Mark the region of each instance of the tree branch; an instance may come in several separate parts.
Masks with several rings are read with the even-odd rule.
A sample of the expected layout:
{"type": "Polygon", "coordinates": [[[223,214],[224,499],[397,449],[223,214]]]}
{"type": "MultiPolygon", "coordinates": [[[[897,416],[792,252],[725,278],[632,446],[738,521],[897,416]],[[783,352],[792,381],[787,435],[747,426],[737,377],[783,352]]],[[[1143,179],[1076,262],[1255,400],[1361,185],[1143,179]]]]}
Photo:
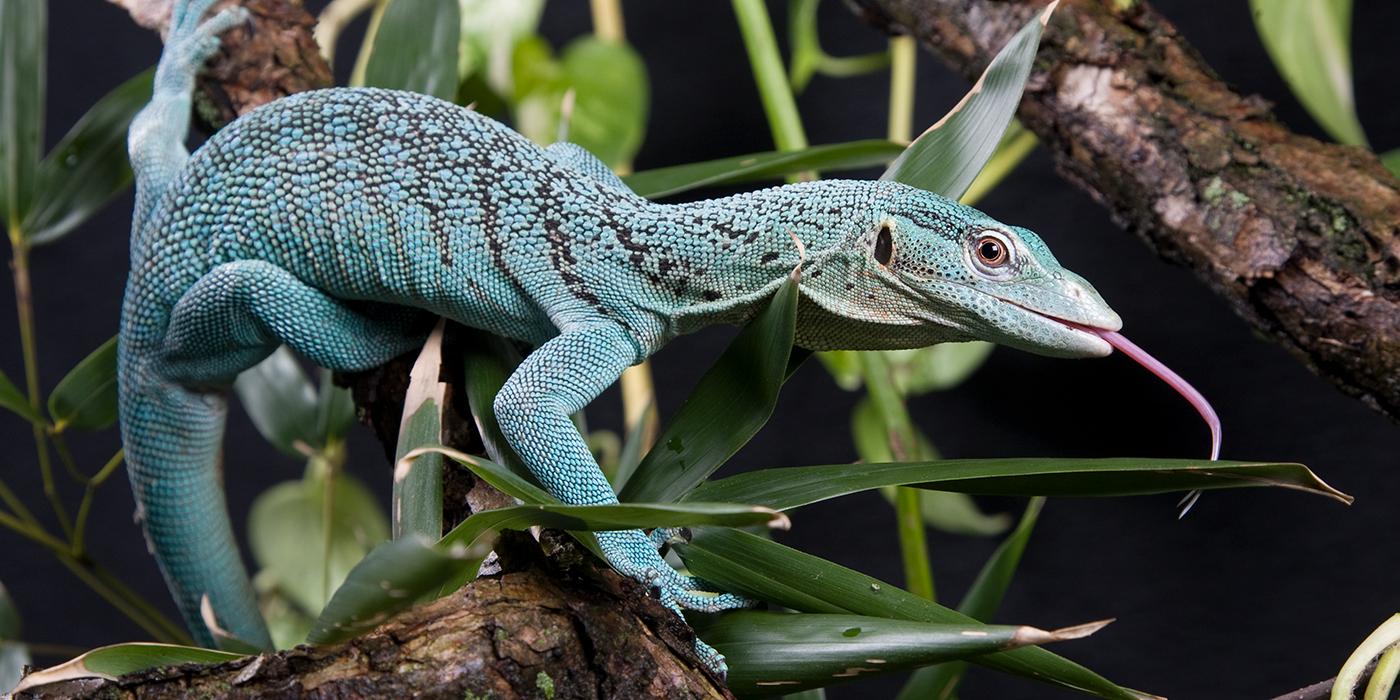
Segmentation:
{"type": "MultiPolygon", "coordinates": [[[[1262,98],[1239,95],[1224,83],[1166,19],[1142,0],[1064,0],[1049,24],[1018,117],[1041,138],[1063,174],[1108,208],[1117,222],[1142,237],[1161,257],[1188,266],[1258,330],[1279,342],[1315,372],[1395,420],[1400,417],[1400,184],[1369,151],[1299,136],[1280,124],[1262,98]]],[[[868,21],[892,33],[910,33],[971,81],[1015,32],[1047,3],[1041,0],[847,0],[868,21]]]]}

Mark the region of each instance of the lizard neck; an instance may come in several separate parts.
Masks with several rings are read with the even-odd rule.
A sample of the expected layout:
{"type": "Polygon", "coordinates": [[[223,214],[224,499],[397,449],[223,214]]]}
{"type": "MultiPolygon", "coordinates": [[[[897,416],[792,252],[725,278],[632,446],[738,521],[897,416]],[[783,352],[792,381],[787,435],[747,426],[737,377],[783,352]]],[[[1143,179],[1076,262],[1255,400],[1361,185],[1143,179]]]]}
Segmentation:
{"type": "Polygon", "coordinates": [[[675,306],[670,310],[675,332],[683,334],[714,323],[742,323],[757,312],[798,264],[803,261],[803,294],[812,294],[828,263],[850,248],[847,244],[874,225],[876,205],[888,186],[888,182],[827,180],[772,188],[724,198],[643,208],[636,230],[648,232],[649,241],[622,242],[635,255],[634,260],[654,256],[657,261],[649,266],[653,282],[672,291],[675,306]]]}

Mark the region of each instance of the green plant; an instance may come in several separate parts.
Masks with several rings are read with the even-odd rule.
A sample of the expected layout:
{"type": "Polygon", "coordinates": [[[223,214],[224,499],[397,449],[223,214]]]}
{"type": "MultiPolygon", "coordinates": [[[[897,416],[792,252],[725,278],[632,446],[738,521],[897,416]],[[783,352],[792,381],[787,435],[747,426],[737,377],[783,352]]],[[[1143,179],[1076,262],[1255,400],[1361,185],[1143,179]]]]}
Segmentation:
{"type": "MultiPolygon", "coordinates": [[[[249,524],[265,611],[279,646],[340,641],[415,603],[448,594],[474,576],[497,530],[538,525],[573,530],[696,526],[696,538],[674,548],[693,574],[794,613],[732,613],[698,625],[701,635],[730,655],[736,692],[747,695],[823,686],[877,653],[894,661],[868,673],[928,666],[912,678],[904,696],[950,695],[970,663],[1111,698],[1145,697],[1038,646],[1093,632],[1094,626],[1055,631],[987,626],[1011,581],[1047,495],[1108,496],[1250,486],[1280,486],[1347,500],[1301,465],[1187,460],[940,460],[905,408],[907,398],[955,385],[970,376],[991,349],[982,343],[893,353],[824,353],[819,357],[841,387],[866,393],[850,422],[863,463],[767,469],[718,480],[710,479],[770,418],[783,383],[811,354],[793,346],[799,268],[761,315],[745,327],[653,442],[645,428],[647,410],[631,411],[625,436],[592,434],[622,504],[586,507],[561,505],[535,484],[500,438],[490,401],[519,358],[511,344],[477,333],[466,350],[465,385],[489,457],[471,457],[441,446],[440,342],[429,341],[416,365],[397,453],[394,499],[389,517],[344,470],[351,400],[323,374],[315,385],[285,349],[239,379],[236,392],[260,433],[284,453],[307,461],[304,478],[276,485],[257,500],[249,524]],[[786,526],[791,509],[869,489],[890,491],[905,564],[906,590],[749,533],[741,528],[786,526]],[[924,539],[924,525],[986,536],[1006,531],[1011,519],[979,512],[970,494],[1030,496],[1024,514],[955,609],[938,604],[924,539]],[[466,468],[521,504],[478,513],[442,536],[442,471],[466,468]],[[821,653],[800,667],[785,664],[795,634],[821,653]],[[313,533],[313,546],[262,535],[288,530],[313,533]]],[[[120,466],[120,453],[89,479],[76,472],[62,440],[66,431],[108,428],[115,417],[113,345],[105,344],[43,398],[37,383],[26,261],[31,249],[60,236],[126,184],[121,132],[150,87],[147,73],[102,100],[46,160],[26,150],[41,119],[43,3],[0,0],[0,59],[13,91],[0,90],[0,183],[14,257],[27,392],[0,375],[0,405],[34,424],[38,464],[61,536],[52,535],[0,481],[0,523],[44,545],[158,641],[188,642],[184,633],[91,562],[81,542],[93,494],[120,466]],[[51,448],[80,480],[85,495],[71,521],[52,483],[51,448]]],[[[352,83],[419,90],[509,118],[538,141],[565,133],[625,172],[646,132],[646,67],[624,41],[616,3],[594,2],[597,35],[574,40],[558,55],[534,31],[541,3],[465,0],[460,3],[377,2],[352,83]]],[[[625,181],[644,196],[662,197],[709,185],[790,177],[889,163],[885,176],[971,202],[1011,171],[1035,143],[1012,119],[1038,45],[1043,18],[1032,20],[994,61],[980,85],[937,125],[908,146],[913,66],[912,43],[897,38],[889,53],[892,74],[890,138],[808,147],[792,92],[817,74],[842,75],[883,66],[884,54],[852,60],[827,57],[815,42],[815,2],[794,0],[795,54],[786,71],[763,3],[734,0],[733,5],[774,134],[776,151],[630,174],[625,181]]],[[[30,679],[36,683],[59,674],[111,676],[160,664],[233,658],[215,651],[143,644],[102,648],[30,679]]],[[[0,655],[17,635],[0,598],[0,655]]],[[[646,382],[642,406],[654,405],[646,382]]]]}

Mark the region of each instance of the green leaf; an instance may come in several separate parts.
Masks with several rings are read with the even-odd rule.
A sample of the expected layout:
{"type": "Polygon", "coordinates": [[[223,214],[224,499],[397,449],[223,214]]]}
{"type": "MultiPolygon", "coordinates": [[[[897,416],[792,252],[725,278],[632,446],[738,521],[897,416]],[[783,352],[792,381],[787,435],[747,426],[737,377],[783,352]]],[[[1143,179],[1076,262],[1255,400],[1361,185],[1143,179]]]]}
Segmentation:
{"type": "Polygon", "coordinates": [[[447,457],[466,467],[488,484],[505,494],[529,504],[556,504],[561,503],[533,482],[521,476],[516,472],[492,461],[445,447],[438,446],[420,448],[405,455],[400,461],[416,459],[426,453],[437,453],[447,457]]]}
{"type": "Polygon", "coordinates": [[[1054,8],[1053,4],[1026,24],[997,54],[974,86],[953,109],[916,139],[886,170],[881,179],[891,180],[936,193],[951,199],[958,199],[968,188],[992,155],[1015,113],[1037,51],[1042,32],[1054,8]]]}
{"type": "Polygon", "coordinates": [[[458,2],[426,2],[422,0],[390,0],[377,28],[364,76],[365,86],[407,90],[451,101],[456,96],[460,23],[458,2]]]}
{"type": "Polygon", "coordinates": [[[995,346],[988,342],[974,341],[962,343],[943,343],[919,349],[888,351],[884,353],[890,364],[892,378],[898,391],[905,396],[918,396],[929,392],[949,389],[963,382],[983,364],[995,346]]]}
{"type": "Polygon", "coordinates": [[[726,657],[729,668],[726,685],[742,698],[770,696],[893,672],[1027,646],[1082,637],[1102,627],[1102,623],[1052,632],[1025,626],[933,623],[850,614],[799,614],[744,611],[728,613],[698,625],[697,634],[726,657]]]}
{"type": "MultiPolygon", "coordinates": [[[[293,603],[276,589],[263,592],[259,597],[259,608],[267,624],[269,633],[276,650],[290,649],[304,642],[311,628],[313,618],[300,607],[293,603]]],[[[255,579],[255,585],[261,587],[261,582],[255,579]]]]}
{"type": "MultiPolygon", "coordinates": [[[[12,641],[20,639],[21,619],[17,607],[5,586],[0,583],[0,641],[12,641]]],[[[0,683],[0,688],[8,687],[0,683]]]]}
{"type": "Polygon", "coordinates": [[[530,504],[489,510],[473,514],[442,538],[440,546],[462,545],[469,546],[483,533],[503,529],[523,529],[536,526],[575,531],[598,531],[685,527],[705,525],[740,527],[763,525],[786,530],[789,522],[785,516],[771,509],[731,503],[687,503],[680,504],[627,503],[583,506],[554,504],[530,504]]]}
{"type": "Polygon", "coordinates": [[[624,182],[639,195],[653,199],[664,197],[704,187],[779,178],[799,172],[818,170],[825,172],[863,168],[889,163],[904,150],[900,145],[885,140],[873,139],[817,146],[791,151],[771,151],[643,171],[624,177],[624,182]]]}
{"type": "Polygon", "coordinates": [[[514,346],[507,340],[481,331],[465,329],[466,339],[462,347],[464,380],[469,406],[485,450],[495,464],[506,468],[519,479],[538,489],[537,483],[522,460],[513,451],[496,421],[493,405],[494,399],[521,359],[514,346]]]}
{"type": "Polygon", "coordinates": [[[422,537],[410,536],[381,544],[373,549],[350,573],[317,618],[307,639],[310,644],[331,644],[356,636],[384,622],[395,614],[412,606],[420,600],[438,591],[444,582],[459,574],[462,569],[473,569],[480,564],[481,557],[469,557],[465,548],[459,547],[447,550],[435,546],[422,537]]]}
{"type": "Polygon", "coordinates": [[[1366,145],[1366,138],[1355,111],[1350,53],[1352,0],[1251,0],[1250,5],[1257,31],[1275,65],[1303,106],[1334,139],[1350,145],[1366,145]]]}
{"type": "Polygon", "coordinates": [[[262,493],[254,502],[249,515],[248,537],[254,558],[262,569],[258,579],[273,586],[304,611],[315,614],[326,605],[331,594],[371,549],[388,538],[388,522],[374,495],[359,481],[346,474],[336,474],[328,494],[326,477],[312,476],[300,481],[282,482],[262,493]],[[329,546],[327,551],[326,511],[328,495],[330,499],[329,546]]]}
{"type": "Polygon", "coordinates": [[[1143,458],[998,458],[876,464],[829,465],[759,470],[705,483],[685,498],[710,501],[742,501],[784,510],[877,487],[902,485],[980,495],[1025,496],[1111,496],[1144,495],[1181,491],[1270,486],[1304,491],[1350,504],[1352,497],[1329,486],[1302,464],[1285,463],[1143,458]]]}
{"type": "Polygon", "coordinates": [[[644,137],[648,108],[648,79],[644,63],[634,49],[625,44],[610,42],[588,36],[574,40],[566,46],[560,59],[555,62],[547,43],[539,37],[530,37],[517,44],[512,64],[515,71],[515,126],[520,132],[538,143],[545,144],[560,140],[561,133],[566,133],[567,139],[588,150],[609,166],[615,168],[630,163],[644,137]],[[572,89],[574,95],[573,109],[562,129],[564,95],[572,89]]]}
{"type": "Polygon", "coordinates": [[[37,425],[44,426],[48,424],[48,420],[30,404],[29,400],[9,379],[4,373],[0,371],[0,406],[11,411],[37,425]]]}
{"type": "Polygon", "coordinates": [[[114,336],[103,344],[75,366],[55,387],[48,400],[48,410],[54,421],[54,432],[60,432],[69,428],[84,430],[98,430],[111,426],[117,420],[117,340],[114,336]]]}
{"type": "Polygon", "coordinates": [[[1400,149],[1396,149],[1381,155],[1380,158],[1384,166],[1396,177],[1400,177],[1400,149]]]}
{"type": "Polygon", "coordinates": [[[780,284],[769,304],[740,333],[701,380],[647,454],[618,497],[624,501],[674,502],[703,481],[750,439],[770,418],[793,356],[792,346],[799,285],[792,275],[780,284]]]}
{"type": "Polygon", "coordinates": [[[516,42],[529,35],[537,28],[544,4],[544,0],[460,0],[461,13],[460,44],[458,72],[461,80],[480,76],[480,83],[499,93],[507,94],[511,93],[511,53],[516,42]]]}
{"type": "Polygon", "coordinates": [[[30,674],[14,689],[15,693],[66,680],[86,678],[101,678],[113,680],[120,676],[160,667],[184,664],[213,664],[245,658],[243,655],[209,649],[169,644],[140,642],[119,644],[97,648],[60,665],[30,674]]]}
{"type": "MultiPolygon", "coordinates": [[[[976,620],[868,576],[763,538],[738,531],[706,528],[697,532],[691,543],[673,545],[692,574],[725,590],[736,592],[799,611],[813,613],[852,614],[941,624],[978,624],[976,620]]],[[[1107,698],[1127,700],[1149,697],[1120,687],[1077,664],[1039,648],[1027,648],[975,657],[973,663],[1042,681],[1058,684],[1107,698]]]]}
{"type": "Polygon", "coordinates": [[[38,170],[38,187],[23,227],[30,244],[39,245],[57,240],[100,210],[105,203],[129,186],[132,180],[126,145],[127,130],[132,119],[151,98],[154,69],[148,69],[128,80],[103,97],[87,111],[40,164],[38,170]]]}
{"type": "Polygon", "coordinates": [[[271,444],[286,454],[305,457],[322,445],[318,428],[318,403],[317,392],[293,353],[286,346],[282,346],[257,365],[241,373],[235,381],[234,388],[245,411],[260,434],[271,444]]]}
{"type": "Polygon", "coordinates": [[[443,456],[435,453],[426,453],[413,460],[403,460],[404,455],[419,447],[441,444],[443,440],[442,411],[445,401],[446,386],[440,379],[444,322],[440,321],[425,343],[411,371],[396,450],[393,490],[393,538],[398,539],[406,535],[419,535],[432,539],[442,536],[443,480],[443,456]]]}
{"type": "Polygon", "coordinates": [[[30,0],[0,0],[0,223],[13,227],[25,219],[36,184],[35,175],[43,142],[47,19],[47,3],[30,0]]]}
{"type": "MultiPolygon", "coordinates": [[[[994,552],[983,567],[959,605],[958,611],[980,621],[989,622],[995,615],[1013,578],[1045,499],[1037,496],[1031,499],[1016,529],[994,552]]],[[[918,700],[931,697],[944,698],[951,697],[968,666],[964,663],[950,663],[917,671],[901,690],[897,700],[918,700]]]]}

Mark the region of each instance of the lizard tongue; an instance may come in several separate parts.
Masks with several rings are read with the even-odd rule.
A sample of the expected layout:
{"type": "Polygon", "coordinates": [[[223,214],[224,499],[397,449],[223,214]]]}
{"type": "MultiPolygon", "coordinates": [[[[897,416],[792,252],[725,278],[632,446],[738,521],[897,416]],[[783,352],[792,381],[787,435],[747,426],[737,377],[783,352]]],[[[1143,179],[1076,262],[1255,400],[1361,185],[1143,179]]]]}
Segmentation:
{"type": "Polygon", "coordinates": [[[1203,395],[1179,375],[1118,332],[1080,327],[1096,334],[1116,349],[1142,366],[1173,388],[1195,408],[1207,425],[1211,433],[1211,449],[1210,458],[1213,462],[1219,458],[1221,442],[1221,424],[1214,409],[1203,395]]]}
{"type": "MultiPolygon", "coordinates": [[[[1075,325],[1078,329],[1097,335],[1113,347],[1139,364],[1173,388],[1195,408],[1207,425],[1211,434],[1211,447],[1210,458],[1213,462],[1219,458],[1222,431],[1219,419],[1213,408],[1203,395],[1179,375],[1118,332],[1075,325]]],[[[1178,505],[1180,509],[1179,517],[1184,517],[1199,497],[1201,491],[1193,490],[1185,496],[1178,505]]]]}

